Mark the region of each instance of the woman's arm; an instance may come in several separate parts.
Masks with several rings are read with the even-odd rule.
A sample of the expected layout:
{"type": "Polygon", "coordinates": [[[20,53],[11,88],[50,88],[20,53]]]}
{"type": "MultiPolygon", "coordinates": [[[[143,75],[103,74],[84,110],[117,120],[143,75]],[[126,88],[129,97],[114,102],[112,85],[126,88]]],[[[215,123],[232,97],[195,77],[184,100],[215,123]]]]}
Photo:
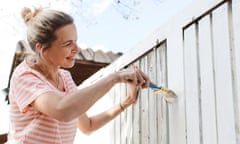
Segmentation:
{"type": "Polygon", "coordinates": [[[137,98],[138,87],[133,85],[128,84],[127,91],[127,97],[120,103],[111,108],[106,111],[91,117],[89,117],[85,114],[81,115],[78,120],[78,126],[81,131],[86,134],[89,134],[100,128],[106,124],[117,116],[128,107],[136,102],[137,98]]]}
{"type": "Polygon", "coordinates": [[[123,109],[121,109],[120,104],[119,105],[115,105],[115,106],[109,109],[108,110],[96,115],[89,117],[85,114],[81,115],[78,119],[78,127],[83,133],[88,134],[89,134],[95,131],[103,126],[113,119],[123,111],[123,109]]]}
{"type": "Polygon", "coordinates": [[[119,82],[117,74],[114,73],[107,76],[103,78],[97,82],[88,87],[78,90],[75,92],[67,96],[62,96],[62,97],[53,92],[48,92],[41,95],[33,102],[33,106],[41,112],[48,115],[61,121],[69,121],[76,118],[80,115],[84,113],[99,99],[108,91],[110,90],[115,83],[119,82]]]}
{"type": "Polygon", "coordinates": [[[48,92],[41,95],[32,103],[33,107],[43,113],[61,121],[70,121],[78,117],[86,112],[92,105],[109,91],[112,87],[114,85],[119,82],[123,82],[125,83],[129,82],[134,85],[137,86],[142,85],[144,82],[142,77],[139,73],[139,72],[134,69],[127,69],[129,70],[124,70],[114,73],[111,74],[103,78],[90,86],[77,91],[67,96],[62,97],[53,92],[48,92]]]}

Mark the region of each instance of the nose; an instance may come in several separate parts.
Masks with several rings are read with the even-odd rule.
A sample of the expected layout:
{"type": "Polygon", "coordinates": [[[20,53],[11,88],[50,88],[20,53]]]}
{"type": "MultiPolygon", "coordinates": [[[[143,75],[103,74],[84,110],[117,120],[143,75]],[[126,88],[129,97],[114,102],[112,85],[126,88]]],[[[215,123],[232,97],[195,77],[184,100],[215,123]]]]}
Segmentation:
{"type": "Polygon", "coordinates": [[[79,53],[80,50],[76,42],[75,42],[73,47],[72,52],[76,54],[79,53]]]}

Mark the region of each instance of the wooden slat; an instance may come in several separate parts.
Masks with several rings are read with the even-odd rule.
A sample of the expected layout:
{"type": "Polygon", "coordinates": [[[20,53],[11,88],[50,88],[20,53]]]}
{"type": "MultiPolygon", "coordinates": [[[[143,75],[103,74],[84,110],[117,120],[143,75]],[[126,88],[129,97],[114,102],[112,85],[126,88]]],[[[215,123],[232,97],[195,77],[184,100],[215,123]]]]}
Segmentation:
{"type": "MultiPolygon", "coordinates": [[[[163,96],[155,94],[156,98],[157,116],[157,143],[161,144],[162,143],[169,143],[168,140],[168,124],[167,119],[168,121],[167,106],[166,101],[165,101],[163,96]]],[[[155,49],[156,57],[156,75],[157,79],[154,82],[161,86],[167,86],[167,75],[166,64],[167,66],[166,59],[166,44],[164,43],[155,49]]]]}
{"type": "MultiPolygon", "coordinates": [[[[142,90],[141,93],[141,98],[140,96],[141,102],[141,106],[140,110],[141,114],[141,135],[142,133],[140,140],[141,138],[141,143],[144,144],[150,143],[149,142],[149,100],[148,91],[146,90],[142,90]]],[[[147,68],[148,60],[147,62],[147,57],[145,56],[141,58],[140,63],[140,67],[142,71],[143,69],[143,72],[147,73],[148,69],[147,68]]]]}
{"type": "Polygon", "coordinates": [[[234,78],[233,76],[234,92],[234,96],[235,116],[236,132],[237,138],[236,136],[237,142],[235,143],[239,144],[240,142],[240,1],[238,0],[232,0],[232,16],[233,28],[230,30],[232,30],[233,38],[233,43],[232,58],[233,68],[233,72],[234,78]]]}
{"type": "MultiPolygon", "coordinates": [[[[139,92],[138,97],[137,103],[133,106],[133,125],[132,123],[133,127],[132,125],[133,129],[133,143],[131,144],[140,144],[141,139],[140,138],[142,137],[141,124],[141,99],[142,95],[141,97],[141,92],[139,92]]],[[[141,62],[137,61],[132,64],[135,66],[136,66],[140,67],[140,63],[141,62]]]]}
{"type": "MultiPolygon", "coordinates": [[[[121,144],[126,144],[127,137],[127,133],[126,120],[126,111],[122,112],[120,116],[121,118],[120,117],[121,123],[121,144]]],[[[120,101],[124,101],[122,100],[125,99],[126,95],[126,84],[122,83],[121,82],[119,91],[120,95],[120,101]]]]}
{"type": "MultiPolygon", "coordinates": [[[[133,119],[132,121],[133,117],[133,105],[131,105],[131,106],[127,108],[124,112],[121,113],[121,144],[131,144],[133,139],[133,119]]],[[[121,93],[121,101],[123,101],[127,95],[127,86],[125,84],[121,84],[120,87],[120,91],[117,91],[121,93]]]]}
{"type": "MultiPolygon", "coordinates": [[[[149,138],[149,142],[150,144],[154,144],[157,143],[157,134],[158,136],[157,130],[156,128],[158,123],[157,116],[157,106],[156,104],[158,103],[156,94],[150,89],[148,89],[149,93],[148,92],[149,98],[149,120],[150,118],[149,125],[149,133],[150,137],[149,138]]],[[[148,75],[151,80],[155,82],[156,82],[157,77],[156,76],[156,62],[157,64],[156,55],[156,51],[155,49],[150,52],[149,52],[147,56],[148,60],[148,75]]]]}
{"type": "MultiPolygon", "coordinates": [[[[109,134],[113,135],[109,138],[110,142],[114,142],[115,144],[115,137],[116,133],[115,135],[116,129],[116,119],[112,121],[111,124],[109,131],[109,134]]],[[[117,103],[116,100],[116,96],[115,98],[116,94],[116,86],[114,86],[110,91],[108,95],[108,97],[110,100],[112,105],[115,105],[117,103]]]]}
{"type": "Polygon", "coordinates": [[[229,39],[229,29],[228,12],[228,8],[227,4],[225,4],[219,8],[215,11],[213,13],[213,35],[214,57],[214,61],[216,92],[216,102],[217,102],[216,106],[217,110],[218,136],[218,140],[219,144],[236,144],[236,137],[234,120],[233,97],[232,77],[231,70],[230,44],[229,39]]]}
{"type": "Polygon", "coordinates": [[[166,73],[167,71],[168,84],[167,82],[168,87],[174,90],[177,95],[177,99],[176,103],[169,105],[169,144],[178,144],[176,143],[186,144],[186,134],[185,105],[184,83],[184,79],[183,60],[183,32],[181,28],[177,29],[179,30],[174,31],[174,34],[168,37],[167,42],[167,49],[166,47],[167,55],[167,68],[166,73]]]}
{"type": "Polygon", "coordinates": [[[216,113],[215,96],[214,78],[213,59],[213,55],[211,31],[211,23],[209,15],[208,15],[204,17],[206,18],[201,19],[199,23],[199,59],[200,67],[201,89],[202,119],[202,128],[203,136],[202,134],[204,144],[216,144],[217,142],[217,125],[216,113]]]}
{"type": "Polygon", "coordinates": [[[197,37],[196,39],[197,34],[196,29],[196,25],[192,25],[184,31],[184,70],[185,76],[184,74],[185,82],[185,87],[186,107],[186,116],[187,136],[187,143],[192,144],[200,144],[200,123],[199,110],[200,112],[199,105],[199,80],[198,82],[199,75],[198,71],[197,50],[197,37]]]}
{"type": "MultiPolygon", "coordinates": [[[[121,115],[119,116],[115,119],[115,136],[114,134],[115,140],[115,144],[121,144],[121,115]]],[[[115,87],[115,102],[116,104],[120,102],[121,95],[120,92],[121,88],[120,90],[120,84],[117,84],[115,87]]]]}
{"type": "Polygon", "coordinates": [[[132,144],[133,142],[133,106],[135,105],[130,106],[125,112],[126,112],[126,135],[127,141],[126,139],[126,144],[132,144]]]}
{"type": "Polygon", "coordinates": [[[175,34],[170,36],[167,40],[167,61],[168,87],[172,89],[176,92],[177,96],[177,100],[176,103],[170,105],[169,108],[169,143],[171,144],[182,143],[186,144],[186,138],[187,138],[186,134],[185,105],[184,85],[183,62],[183,48],[182,50],[183,42],[183,38],[182,29],[180,29],[174,32],[175,34]],[[177,83],[175,82],[178,81],[177,83]]]}

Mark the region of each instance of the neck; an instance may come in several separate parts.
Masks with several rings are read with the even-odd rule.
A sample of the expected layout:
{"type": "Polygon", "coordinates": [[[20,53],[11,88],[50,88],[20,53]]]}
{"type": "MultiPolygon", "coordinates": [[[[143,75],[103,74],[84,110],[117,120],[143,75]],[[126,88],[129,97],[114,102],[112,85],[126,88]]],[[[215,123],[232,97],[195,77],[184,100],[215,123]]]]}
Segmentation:
{"type": "Polygon", "coordinates": [[[48,66],[42,63],[36,63],[35,65],[35,69],[39,72],[49,81],[56,87],[59,88],[60,82],[60,77],[58,73],[58,67],[54,67],[48,66]]]}
{"type": "Polygon", "coordinates": [[[56,66],[53,66],[42,63],[38,62],[40,63],[36,63],[35,65],[38,71],[44,75],[46,77],[50,79],[54,79],[54,78],[58,77],[58,69],[60,69],[56,66]]]}

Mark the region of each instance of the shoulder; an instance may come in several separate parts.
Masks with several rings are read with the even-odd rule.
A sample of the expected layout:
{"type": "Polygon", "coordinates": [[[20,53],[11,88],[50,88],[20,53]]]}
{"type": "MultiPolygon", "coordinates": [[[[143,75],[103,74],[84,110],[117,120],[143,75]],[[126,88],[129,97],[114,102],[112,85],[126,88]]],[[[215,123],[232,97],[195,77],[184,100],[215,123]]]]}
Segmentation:
{"type": "Polygon", "coordinates": [[[59,73],[60,75],[64,80],[65,81],[73,81],[73,79],[71,73],[67,70],[63,69],[59,69],[59,73]]]}
{"type": "Polygon", "coordinates": [[[61,76],[72,78],[72,77],[71,73],[67,70],[63,69],[59,69],[59,72],[61,76]]]}
{"type": "Polygon", "coordinates": [[[37,77],[41,79],[42,79],[42,77],[40,73],[30,67],[30,63],[29,65],[28,62],[25,60],[19,64],[15,69],[13,72],[12,77],[12,79],[17,78],[24,76],[30,76],[37,77]]]}
{"type": "Polygon", "coordinates": [[[77,87],[76,84],[73,79],[71,74],[68,70],[60,69],[59,72],[61,76],[64,81],[66,88],[67,89],[70,91],[75,90],[76,90],[77,87]]]}
{"type": "Polygon", "coordinates": [[[16,79],[26,74],[28,74],[32,73],[32,71],[30,67],[30,65],[29,67],[26,61],[24,61],[20,63],[15,69],[12,74],[12,78],[10,79],[16,79]]]}

